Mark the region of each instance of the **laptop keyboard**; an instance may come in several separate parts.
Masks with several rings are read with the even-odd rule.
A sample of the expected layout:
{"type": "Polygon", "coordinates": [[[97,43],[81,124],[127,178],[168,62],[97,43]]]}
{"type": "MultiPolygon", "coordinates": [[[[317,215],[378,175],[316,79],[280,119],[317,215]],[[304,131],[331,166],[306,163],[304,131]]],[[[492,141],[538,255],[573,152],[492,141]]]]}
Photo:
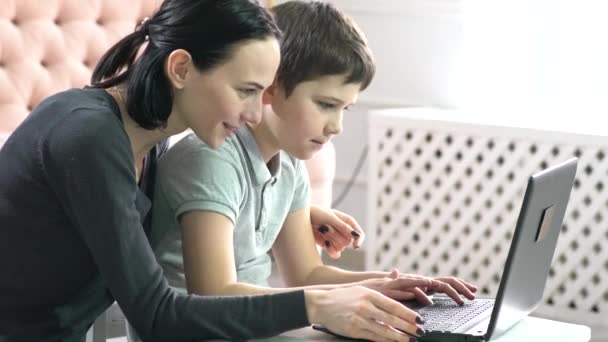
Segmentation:
{"type": "Polygon", "coordinates": [[[494,299],[477,299],[473,301],[467,301],[461,306],[457,305],[451,298],[433,297],[434,304],[426,307],[421,308],[417,311],[425,322],[423,326],[426,331],[453,331],[460,327],[475,317],[487,310],[491,310],[494,304],[494,299]]]}

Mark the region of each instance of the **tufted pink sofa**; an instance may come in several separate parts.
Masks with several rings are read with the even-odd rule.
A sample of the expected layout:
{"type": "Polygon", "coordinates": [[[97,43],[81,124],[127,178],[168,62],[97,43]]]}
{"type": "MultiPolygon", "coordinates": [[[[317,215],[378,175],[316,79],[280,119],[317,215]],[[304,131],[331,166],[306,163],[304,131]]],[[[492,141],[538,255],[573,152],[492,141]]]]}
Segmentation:
{"type": "Polygon", "coordinates": [[[159,0],[2,0],[0,4],[0,90],[0,131],[9,132],[15,128],[34,107],[46,97],[59,91],[73,87],[80,87],[88,83],[93,68],[98,60],[108,47],[133,29],[135,24],[151,13],[158,4],[159,0]]]}

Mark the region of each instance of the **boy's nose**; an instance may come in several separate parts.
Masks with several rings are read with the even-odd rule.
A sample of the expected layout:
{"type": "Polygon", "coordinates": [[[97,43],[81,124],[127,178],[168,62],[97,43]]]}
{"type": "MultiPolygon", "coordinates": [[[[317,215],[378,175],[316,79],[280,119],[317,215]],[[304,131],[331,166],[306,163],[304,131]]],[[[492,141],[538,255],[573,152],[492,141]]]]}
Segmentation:
{"type": "Polygon", "coordinates": [[[331,120],[326,124],[325,129],[325,135],[331,136],[338,135],[342,132],[342,121],[340,117],[336,119],[331,120]]]}

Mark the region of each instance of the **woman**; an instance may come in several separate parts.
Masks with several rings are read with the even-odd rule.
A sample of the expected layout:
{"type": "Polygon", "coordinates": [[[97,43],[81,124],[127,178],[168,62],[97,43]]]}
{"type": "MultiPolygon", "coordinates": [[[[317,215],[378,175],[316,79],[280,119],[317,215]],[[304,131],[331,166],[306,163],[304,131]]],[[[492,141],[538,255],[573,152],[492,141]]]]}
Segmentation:
{"type": "MultiPolygon", "coordinates": [[[[169,288],[147,240],[144,221],[148,215],[156,158],[163,151],[166,137],[189,128],[210,146],[218,146],[246,122],[259,122],[262,92],[272,81],[279,62],[278,31],[266,11],[252,0],[166,0],[155,15],[110,49],[97,65],[92,78],[93,88],[70,90],[53,96],[41,103],[11,136],[0,152],[0,265],[3,272],[0,282],[0,341],[82,341],[93,320],[115,300],[145,341],[187,341],[220,337],[238,339],[272,335],[312,323],[322,323],[337,333],[381,340],[407,340],[406,336],[371,323],[377,320],[407,330],[419,317],[413,312],[373,291],[357,287],[328,291],[298,291],[268,296],[211,298],[179,294],[169,288]],[[136,61],[138,52],[145,44],[145,48],[136,61]]],[[[411,280],[412,287],[429,285],[422,280],[411,280]]]]}

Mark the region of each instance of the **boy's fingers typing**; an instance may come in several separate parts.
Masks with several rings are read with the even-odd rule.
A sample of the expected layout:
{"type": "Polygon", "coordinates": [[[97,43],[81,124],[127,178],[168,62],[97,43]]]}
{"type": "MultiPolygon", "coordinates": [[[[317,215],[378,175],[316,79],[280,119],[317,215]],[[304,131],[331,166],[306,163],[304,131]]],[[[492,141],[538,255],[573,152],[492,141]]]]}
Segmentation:
{"type": "MultiPolygon", "coordinates": [[[[475,296],[470,288],[461,280],[457,278],[453,277],[443,277],[439,278],[435,278],[435,280],[438,280],[446,284],[447,284],[460,294],[464,295],[467,299],[471,300],[475,299],[475,296]]],[[[476,291],[476,286],[475,289],[476,291]]]]}
{"type": "Polygon", "coordinates": [[[464,304],[464,302],[457,291],[449,284],[445,282],[438,280],[434,279],[436,280],[433,280],[432,285],[428,288],[432,291],[436,292],[443,293],[452,298],[456,303],[460,305],[464,304]]]}
{"type": "Polygon", "coordinates": [[[412,295],[419,303],[423,305],[429,305],[433,304],[433,303],[430,297],[426,295],[426,294],[422,289],[418,288],[415,288],[411,290],[412,295]]]}

